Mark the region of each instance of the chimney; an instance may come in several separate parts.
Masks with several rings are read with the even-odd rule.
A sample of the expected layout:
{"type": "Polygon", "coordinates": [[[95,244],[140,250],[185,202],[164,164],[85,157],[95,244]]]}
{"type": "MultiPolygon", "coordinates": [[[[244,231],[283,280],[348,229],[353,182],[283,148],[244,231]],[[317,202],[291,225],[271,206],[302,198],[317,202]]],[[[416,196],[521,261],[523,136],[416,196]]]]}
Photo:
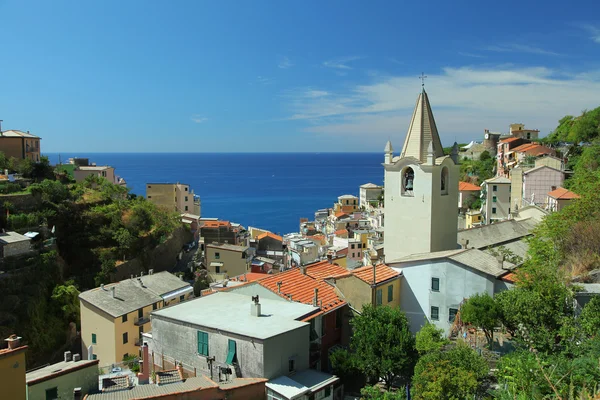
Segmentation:
{"type": "Polygon", "coordinates": [[[277,287],[277,293],[280,294],[281,292],[282,281],[279,281],[276,283],[277,287]]]}
{"type": "Polygon", "coordinates": [[[306,268],[305,266],[301,266],[300,269],[302,274],[305,275],[306,275],[306,268]]]}
{"type": "Polygon", "coordinates": [[[179,362],[176,367],[182,380],[184,379],[184,374],[183,367],[181,362],[179,362]]]}
{"type": "Polygon", "coordinates": [[[77,387],[73,389],[73,399],[76,400],[81,400],[82,398],[82,389],[81,387],[77,387]]]}
{"type": "Polygon", "coordinates": [[[80,354],[74,354],[73,357],[73,362],[77,362],[81,360],[81,358],[80,354]]]}
{"type": "Polygon", "coordinates": [[[13,349],[20,347],[20,341],[22,338],[17,336],[16,334],[12,334],[4,341],[8,342],[8,348],[12,350],[13,349]]]}
{"type": "Polygon", "coordinates": [[[149,269],[148,273],[150,274],[148,275],[153,275],[153,269],[149,269]]]}
{"type": "Polygon", "coordinates": [[[115,286],[114,286],[110,288],[111,292],[112,298],[115,298],[115,288],[116,290],[115,286]]]}
{"type": "Polygon", "coordinates": [[[134,275],[132,273],[130,276],[132,280],[134,279],[134,275]]]}
{"type": "Polygon", "coordinates": [[[376,285],[376,265],[373,265],[373,285],[376,285]]]}
{"type": "Polygon", "coordinates": [[[504,269],[504,260],[505,256],[503,254],[499,254],[496,256],[498,263],[499,267],[502,269],[504,269]]]}
{"type": "Polygon", "coordinates": [[[253,316],[260,317],[261,315],[261,306],[259,302],[259,297],[257,294],[256,296],[252,296],[252,300],[253,302],[251,305],[251,315],[253,316]]]}
{"type": "Polygon", "coordinates": [[[64,354],[64,362],[68,362],[71,361],[72,357],[72,355],[70,351],[65,351],[64,354]]]}
{"type": "Polygon", "coordinates": [[[318,306],[318,288],[315,288],[314,291],[313,306],[316,307],[318,306]]]}
{"type": "Polygon", "coordinates": [[[462,249],[466,249],[468,248],[469,240],[464,238],[460,240],[460,244],[462,249]]]}
{"type": "Polygon", "coordinates": [[[137,376],[139,384],[149,384],[150,368],[150,364],[148,344],[145,341],[141,347],[141,354],[142,358],[141,363],[141,369],[137,376]]]}

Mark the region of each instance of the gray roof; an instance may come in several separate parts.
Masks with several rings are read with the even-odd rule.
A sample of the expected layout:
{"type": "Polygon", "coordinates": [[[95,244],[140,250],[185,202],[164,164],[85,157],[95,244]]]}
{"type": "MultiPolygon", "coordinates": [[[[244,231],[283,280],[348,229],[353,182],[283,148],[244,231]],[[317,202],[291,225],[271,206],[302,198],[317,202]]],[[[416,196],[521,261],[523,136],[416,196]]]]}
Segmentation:
{"type": "Polygon", "coordinates": [[[191,377],[186,380],[162,385],[151,384],[134,386],[128,389],[124,389],[105,393],[89,394],[87,400],[118,400],[143,399],[161,395],[165,395],[178,393],[196,391],[201,389],[218,387],[218,384],[203,376],[191,377]]]}
{"type": "MultiPolygon", "coordinates": [[[[451,250],[411,255],[392,261],[387,264],[397,264],[408,263],[418,261],[434,260],[439,259],[447,259],[451,260],[475,270],[497,277],[505,274],[508,270],[512,270],[515,266],[505,260],[501,268],[499,262],[493,255],[477,249],[457,249],[451,250]]],[[[400,264],[395,267],[402,267],[400,264]]]]}
{"type": "Polygon", "coordinates": [[[372,189],[378,188],[382,188],[382,186],[371,183],[367,183],[362,185],[361,184],[360,188],[368,188],[366,189],[374,188],[372,189]]]}
{"type": "Polygon", "coordinates": [[[500,176],[492,178],[491,178],[484,181],[484,183],[497,183],[506,184],[506,183],[510,184],[511,182],[511,180],[505,177],[501,177],[500,176]]]}
{"type": "Polygon", "coordinates": [[[27,237],[16,232],[7,232],[5,233],[0,233],[0,243],[6,244],[26,241],[30,241],[30,238],[27,237]]]}
{"type": "Polygon", "coordinates": [[[600,283],[586,283],[580,284],[582,283],[577,283],[577,285],[583,286],[583,290],[576,293],[578,295],[599,295],[600,293],[600,283]]]}
{"type": "Polygon", "coordinates": [[[538,222],[531,218],[520,220],[509,220],[487,225],[480,226],[464,230],[458,231],[458,242],[461,243],[464,238],[469,241],[467,248],[484,249],[488,247],[492,247],[518,240],[530,235],[538,222]]]}
{"type": "Polygon", "coordinates": [[[26,373],[26,382],[30,385],[37,383],[36,381],[42,381],[53,378],[55,375],[58,376],[98,364],[99,360],[81,360],[76,362],[71,360],[67,362],[63,361],[40,368],[26,373]]]}
{"type": "Polygon", "coordinates": [[[358,197],[353,195],[347,194],[343,195],[342,195],[337,198],[339,199],[357,199],[358,197]]]}
{"type": "Polygon", "coordinates": [[[198,326],[206,327],[259,339],[264,339],[303,327],[308,323],[296,320],[319,310],[319,308],[297,302],[266,299],[260,298],[262,317],[251,316],[251,307],[252,303],[251,296],[226,292],[219,292],[211,295],[152,312],[153,318],[166,318],[198,326]]]}
{"type": "Polygon", "coordinates": [[[0,139],[2,137],[24,138],[40,139],[40,137],[34,135],[29,133],[30,132],[25,132],[17,130],[8,130],[6,131],[2,131],[0,135],[0,139]]]}
{"type": "Polygon", "coordinates": [[[128,279],[112,284],[104,285],[104,290],[102,287],[89,290],[80,294],[79,298],[106,312],[115,318],[160,301],[167,295],[172,292],[185,288],[191,287],[188,283],[165,271],[132,279],[128,279]],[[113,286],[115,289],[115,298],[112,297],[111,290],[113,286]],[[143,286],[139,285],[141,280],[143,286]]]}
{"type": "Polygon", "coordinates": [[[226,250],[241,252],[248,250],[249,247],[229,244],[218,244],[214,243],[212,244],[206,244],[206,247],[216,248],[220,248],[226,250]]]}

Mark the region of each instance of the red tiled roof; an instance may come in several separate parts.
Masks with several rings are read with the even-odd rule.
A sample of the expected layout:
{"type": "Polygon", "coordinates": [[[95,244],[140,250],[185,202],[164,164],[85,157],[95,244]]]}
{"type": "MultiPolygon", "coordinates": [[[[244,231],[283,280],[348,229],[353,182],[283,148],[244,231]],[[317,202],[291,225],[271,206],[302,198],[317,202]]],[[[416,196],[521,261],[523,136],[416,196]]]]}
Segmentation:
{"type": "Polygon", "coordinates": [[[346,273],[349,271],[335,263],[331,263],[327,260],[314,263],[306,266],[306,271],[307,275],[311,276],[312,278],[322,280],[326,278],[346,273]]]}
{"type": "Polygon", "coordinates": [[[230,222],[228,221],[206,221],[203,223],[203,227],[214,228],[224,226],[230,227],[230,222]]]}
{"type": "Polygon", "coordinates": [[[24,346],[17,347],[13,349],[6,348],[4,349],[0,349],[0,359],[9,355],[18,353],[27,349],[29,347],[24,345],[24,346]]]}
{"type": "Polygon", "coordinates": [[[548,197],[549,196],[556,199],[566,199],[564,200],[572,199],[576,199],[580,198],[580,196],[573,192],[561,187],[558,188],[548,193],[548,197]]]}
{"type": "Polygon", "coordinates": [[[334,233],[336,236],[341,235],[348,234],[348,230],[346,229],[341,229],[334,232],[334,233]]]}
{"type": "Polygon", "coordinates": [[[468,182],[459,181],[459,191],[479,191],[481,190],[480,186],[475,185],[468,182]]]}
{"type": "Polygon", "coordinates": [[[345,215],[348,216],[348,214],[347,213],[343,211],[338,211],[340,212],[335,213],[335,217],[339,219],[340,217],[345,215]]]}
{"type": "Polygon", "coordinates": [[[314,296],[314,288],[318,289],[318,304],[320,311],[305,319],[308,320],[317,316],[327,313],[346,304],[343,300],[338,297],[333,287],[321,280],[314,279],[311,276],[302,274],[300,268],[295,268],[275,275],[271,275],[267,278],[259,280],[258,284],[287,299],[292,295],[292,301],[296,301],[302,303],[312,305],[314,296]],[[281,291],[278,292],[277,282],[281,282],[281,291]]]}
{"type": "MultiPolygon", "coordinates": [[[[384,264],[380,264],[376,266],[376,283],[374,284],[379,284],[393,278],[398,277],[400,273],[391,268],[384,264]]],[[[364,266],[351,271],[353,275],[357,277],[365,282],[369,284],[373,284],[373,266],[364,266]]]]}
{"type": "Polygon", "coordinates": [[[309,239],[312,239],[321,240],[325,239],[325,235],[321,234],[315,234],[317,235],[308,236],[309,239]]]}
{"type": "Polygon", "coordinates": [[[283,241],[283,239],[281,236],[274,234],[270,232],[265,232],[257,237],[258,240],[265,239],[263,238],[269,237],[276,240],[281,241],[283,241]]]}
{"type": "Polygon", "coordinates": [[[265,273],[247,272],[247,273],[232,278],[231,280],[235,281],[244,282],[251,282],[259,280],[267,277],[271,275],[265,273]]]}
{"type": "Polygon", "coordinates": [[[513,272],[511,272],[501,277],[502,280],[510,283],[514,283],[517,281],[517,277],[515,273],[513,272]]]}
{"type": "Polygon", "coordinates": [[[541,145],[534,143],[525,143],[514,148],[513,151],[516,152],[521,152],[526,150],[541,145]]]}
{"type": "Polygon", "coordinates": [[[512,137],[510,138],[508,138],[500,140],[500,143],[509,143],[513,141],[521,139],[522,138],[512,137]]]}

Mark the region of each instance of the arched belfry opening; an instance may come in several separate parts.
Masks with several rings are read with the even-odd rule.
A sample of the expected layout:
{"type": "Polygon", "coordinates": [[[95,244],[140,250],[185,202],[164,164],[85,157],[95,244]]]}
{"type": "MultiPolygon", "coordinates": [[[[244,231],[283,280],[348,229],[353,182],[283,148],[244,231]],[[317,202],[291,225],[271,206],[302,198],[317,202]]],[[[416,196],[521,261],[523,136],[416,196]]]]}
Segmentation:
{"type": "Polygon", "coordinates": [[[406,167],[402,172],[402,196],[414,196],[414,170],[410,167],[406,167]]]}
{"type": "Polygon", "coordinates": [[[448,167],[443,167],[441,173],[441,179],[440,186],[441,194],[443,195],[447,195],[448,193],[448,188],[449,184],[448,177],[448,167]]]}

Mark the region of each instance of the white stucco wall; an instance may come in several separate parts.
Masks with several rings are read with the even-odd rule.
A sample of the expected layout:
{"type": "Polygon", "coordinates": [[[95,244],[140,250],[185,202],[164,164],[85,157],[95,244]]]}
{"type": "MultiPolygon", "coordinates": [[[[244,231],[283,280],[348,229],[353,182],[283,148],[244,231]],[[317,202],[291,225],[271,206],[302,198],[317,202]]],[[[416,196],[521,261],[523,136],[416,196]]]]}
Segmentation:
{"type": "Polygon", "coordinates": [[[424,323],[426,319],[443,329],[447,335],[452,324],[449,320],[449,308],[459,308],[460,303],[465,299],[476,293],[487,293],[492,296],[494,295],[496,278],[471,269],[449,260],[431,260],[412,263],[391,265],[395,270],[402,271],[403,276],[401,281],[400,298],[400,304],[402,309],[406,314],[409,320],[412,332],[416,333],[424,323]],[[439,320],[431,321],[430,312],[432,306],[439,307],[439,320]],[[439,293],[432,290],[432,278],[439,278],[439,293]]]}

